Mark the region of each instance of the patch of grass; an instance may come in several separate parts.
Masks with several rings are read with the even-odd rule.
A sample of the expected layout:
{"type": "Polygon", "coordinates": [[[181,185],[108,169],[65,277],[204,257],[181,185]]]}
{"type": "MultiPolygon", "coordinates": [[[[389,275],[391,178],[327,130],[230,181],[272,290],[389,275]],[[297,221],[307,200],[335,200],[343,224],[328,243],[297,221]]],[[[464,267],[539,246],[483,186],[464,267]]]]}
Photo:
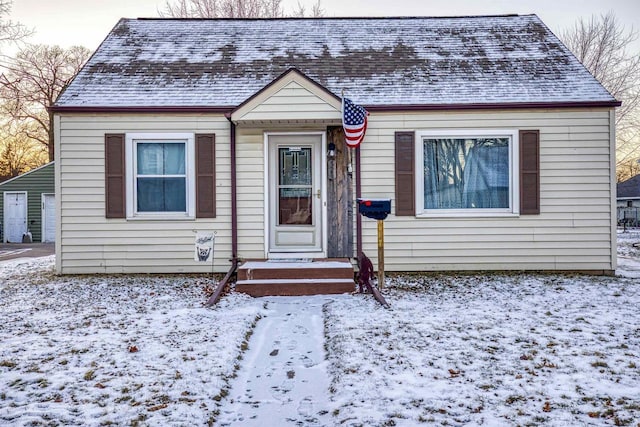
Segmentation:
{"type": "Polygon", "coordinates": [[[17,363],[7,360],[3,360],[1,361],[0,362],[0,367],[6,367],[11,369],[16,367],[17,365],[17,363]]]}
{"type": "Polygon", "coordinates": [[[227,396],[229,392],[228,391],[227,389],[221,389],[219,394],[213,397],[213,400],[219,402],[227,396]]]}
{"type": "Polygon", "coordinates": [[[608,366],[609,365],[605,362],[600,360],[593,362],[591,364],[592,367],[597,368],[607,368],[608,366]]]}
{"type": "Polygon", "coordinates": [[[523,396],[519,395],[511,395],[505,400],[506,404],[510,405],[517,402],[525,402],[526,400],[527,399],[523,396]]]}

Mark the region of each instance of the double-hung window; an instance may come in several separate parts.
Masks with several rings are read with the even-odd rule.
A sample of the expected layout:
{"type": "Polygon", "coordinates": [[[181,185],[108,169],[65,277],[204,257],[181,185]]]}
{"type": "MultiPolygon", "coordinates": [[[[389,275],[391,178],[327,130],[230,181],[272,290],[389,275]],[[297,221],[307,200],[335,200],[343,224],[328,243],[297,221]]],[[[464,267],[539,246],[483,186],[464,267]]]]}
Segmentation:
{"type": "Polygon", "coordinates": [[[518,213],[518,133],[514,130],[494,130],[462,131],[458,130],[442,131],[418,131],[416,141],[416,200],[417,214],[425,216],[465,216],[512,215],[518,213]]]}
{"type": "Polygon", "coordinates": [[[194,217],[195,204],[194,163],[194,134],[158,134],[127,134],[126,140],[127,168],[127,217],[153,219],[189,218],[194,217]]]}

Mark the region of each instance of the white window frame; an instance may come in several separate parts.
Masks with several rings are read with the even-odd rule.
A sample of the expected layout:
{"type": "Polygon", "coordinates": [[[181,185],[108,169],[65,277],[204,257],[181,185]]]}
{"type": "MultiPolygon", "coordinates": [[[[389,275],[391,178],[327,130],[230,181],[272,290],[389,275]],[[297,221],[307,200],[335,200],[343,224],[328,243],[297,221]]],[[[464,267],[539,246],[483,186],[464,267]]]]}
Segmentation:
{"type": "Polygon", "coordinates": [[[127,219],[164,220],[174,220],[195,219],[195,135],[191,133],[127,133],[125,138],[126,172],[126,189],[127,219]],[[137,143],[151,143],[149,142],[172,143],[185,143],[185,150],[186,198],[186,212],[137,212],[137,143]]]}
{"type": "Polygon", "coordinates": [[[442,217],[502,217],[519,215],[519,133],[517,129],[441,129],[437,130],[422,130],[416,132],[415,153],[415,189],[416,216],[425,218],[442,217]],[[509,137],[509,181],[510,185],[509,198],[509,208],[483,208],[475,209],[471,208],[461,209],[424,209],[424,139],[437,138],[504,138],[509,137]]]}

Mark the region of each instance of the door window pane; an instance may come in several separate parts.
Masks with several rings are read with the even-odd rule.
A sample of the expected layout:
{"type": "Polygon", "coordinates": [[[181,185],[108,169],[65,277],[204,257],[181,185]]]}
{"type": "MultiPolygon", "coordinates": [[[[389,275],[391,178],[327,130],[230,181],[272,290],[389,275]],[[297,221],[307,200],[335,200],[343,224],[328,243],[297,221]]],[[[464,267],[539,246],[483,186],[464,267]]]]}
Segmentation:
{"type": "Polygon", "coordinates": [[[279,163],[278,168],[279,172],[278,183],[278,225],[313,225],[312,210],[313,198],[312,189],[312,170],[311,147],[279,147],[278,152],[279,163]]]}
{"type": "Polygon", "coordinates": [[[280,163],[279,170],[280,172],[279,185],[284,186],[296,186],[298,185],[311,186],[311,148],[302,148],[290,147],[288,148],[279,148],[279,159],[280,163]]]}

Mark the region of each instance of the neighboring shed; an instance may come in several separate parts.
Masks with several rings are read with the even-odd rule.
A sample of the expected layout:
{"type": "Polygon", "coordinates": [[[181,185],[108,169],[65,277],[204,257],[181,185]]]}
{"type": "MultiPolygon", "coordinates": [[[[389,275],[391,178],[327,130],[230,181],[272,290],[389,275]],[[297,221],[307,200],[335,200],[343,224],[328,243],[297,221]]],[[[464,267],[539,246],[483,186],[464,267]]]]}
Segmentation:
{"type": "Polygon", "coordinates": [[[56,265],[58,273],[129,272],[209,272],[212,266],[193,260],[194,231],[216,231],[214,271],[227,272],[231,260],[344,257],[354,258],[363,250],[376,265],[376,223],[353,214],[355,196],[391,199],[392,211],[385,223],[385,268],[390,271],[463,270],[570,270],[612,272],[616,267],[615,170],[615,107],[620,105],[535,15],[434,18],[209,19],[122,19],[55,103],[56,162],[60,165],[55,184],[61,207],[56,265]],[[369,111],[367,134],[358,150],[346,149],[341,128],[341,91],[369,111]]]}
{"type": "Polygon", "coordinates": [[[2,224],[2,242],[18,243],[23,241],[23,235],[30,231],[33,242],[55,242],[56,231],[54,162],[45,165],[4,182],[0,183],[0,224],[2,224]]]}

